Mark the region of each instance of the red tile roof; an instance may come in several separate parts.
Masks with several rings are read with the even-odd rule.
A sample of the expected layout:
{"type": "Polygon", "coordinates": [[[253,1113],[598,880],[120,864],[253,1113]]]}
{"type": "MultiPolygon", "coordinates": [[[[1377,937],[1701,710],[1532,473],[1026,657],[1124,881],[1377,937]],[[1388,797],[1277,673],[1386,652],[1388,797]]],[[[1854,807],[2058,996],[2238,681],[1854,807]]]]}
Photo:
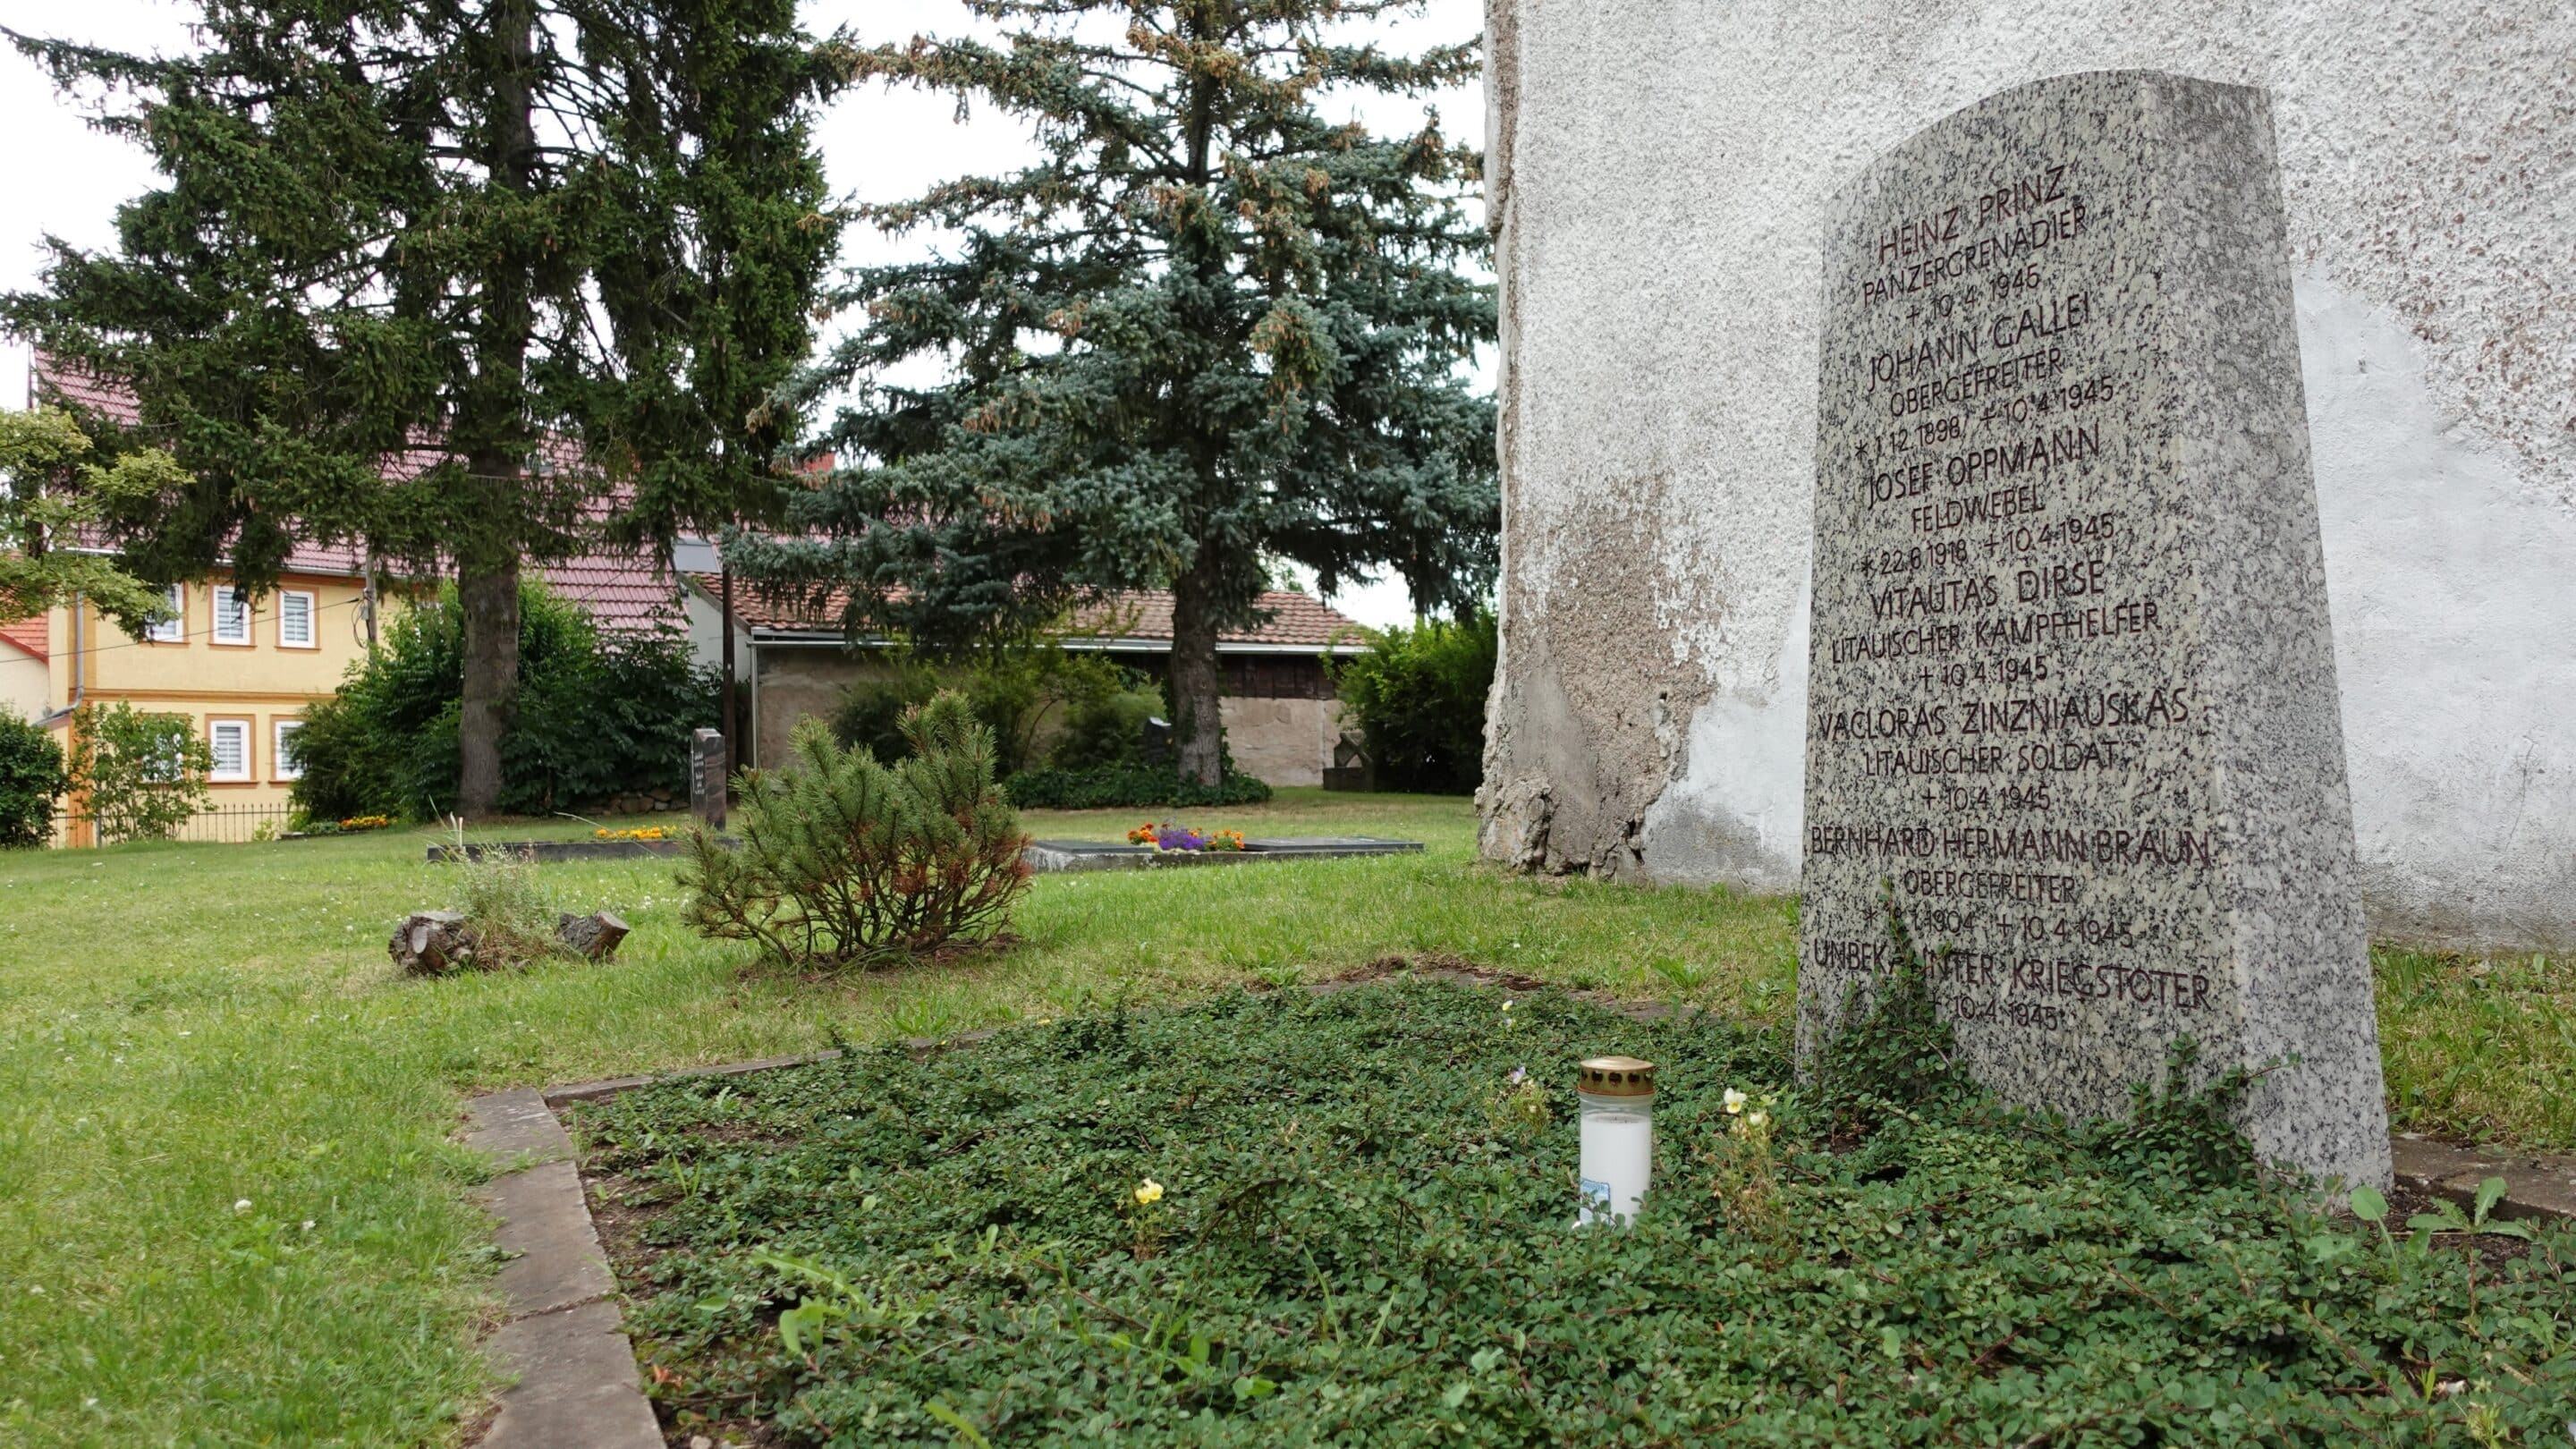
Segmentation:
{"type": "Polygon", "coordinates": [[[634,634],[686,626],[678,578],[643,553],[623,556],[602,553],[540,567],[540,572],[554,592],[584,607],[604,630],[634,634]]]}
{"type": "MultiPolygon", "coordinates": [[[[685,626],[678,580],[646,551],[622,552],[603,549],[566,561],[537,566],[536,572],[560,595],[587,608],[603,629],[620,632],[644,632],[685,626]]],[[[62,368],[40,354],[34,362],[40,400],[65,403],[131,424],[140,416],[129,390],[89,374],[62,368]]],[[[362,572],[363,552],[356,544],[298,541],[291,547],[282,572],[356,577],[362,572]]],[[[383,475],[397,481],[419,475],[442,459],[433,449],[415,448],[387,461],[383,475]]],[[[547,449],[559,467],[577,462],[578,456],[566,446],[547,449]]],[[[43,657],[43,622],[37,620],[34,652],[43,657]]],[[[601,500],[591,512],[604,515],[612,500],[601,500]]]]}
{"type": "Polygon", "coordinates": [[[101,413],[127,426],[140,422],[140,411],[130,390],[89,373],[60,366],[41,351],[33,359],[34,384],[39,404],[67,404],[77,410],[101,413]]]}
{"type": "Polygon", "coordinates": [[[40,661],[48,658],[48,638],[46,617],[40,616],[0,625],[0,641],[6,641],[40,661]]]}
{"type": "MultiPolygon", "coordinates": [[[[1360,625],[1315,598],[1296,592],[1273,591],[1262,594],[1259,604],[1271,617],[1257,628],[1221,632],[1218,644],[1255,648],[1334,648],[1353,653],[1367,647],[1360,625]]],[[[1075,611],[1075,628],[1120,641],[1166,644],[1172,636],[1173,595],[1167,590],[1117,592],[1075,611]]],[[[741,623],[757,632],[838,633],[846,595],[836,589],[817,605],[771,600],[738,580],[734,593],[734,613],[741,623]]],[[[722,597],[719,575],[692,572],[685,577],[710,601],[722,597]]]]}

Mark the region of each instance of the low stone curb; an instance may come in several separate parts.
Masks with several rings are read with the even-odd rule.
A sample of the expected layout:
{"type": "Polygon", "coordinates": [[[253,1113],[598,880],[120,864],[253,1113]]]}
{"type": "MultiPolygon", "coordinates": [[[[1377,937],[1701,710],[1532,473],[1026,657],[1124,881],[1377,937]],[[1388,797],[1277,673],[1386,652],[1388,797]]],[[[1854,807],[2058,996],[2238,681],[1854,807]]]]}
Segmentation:
{"type": "MultiPolygon", "coordinates": [[[[427,864],[453,863],[461,858],[479,861],[494,856],[532,859],[540,863],[670,857],[685,855],[690,847],[685,837],[669,836],[654,840],[594,840],[473,843],[461,847],[451,844],[433,844],[424,848],[427,864]]],[[[736,843],[728,837],[718,837],[726,845],[736,843]]]]}
{"type": "Polygon", "coordinates": [[[2492,1146],[2469,1148],[2399,1133],[2391,1139],[2394,1174],[2397,1184],[2470,1207],[2482,1182],[2501,1177],[2507,1187],[2492,1212],[2493,1217],[2505,1219],[2576,1219],[2576,1158],[2534,1155],[2492,1146]]]}
{"type": "Polygon", "coordinates": [[[478,1195],[499,1223],[495,1243],[511,1255],[499,1276],[506,1316],[486,1344],[487,1354],[518,1381],[500,1397],[499,1410],[479,1441],[483,1449],[660,1449],[664,1442],[658,1420],[642,1391],[638,1367],[623,1327],[615,1286],[583,1194],[568,1135],[538,1090],[522,1089],[471,1099],[464,1144],[520,1166],[494,1178],[478,1195]]]}
{"type": "Polygon", "coordinates": [[[1243,850],[1160,851],[1150,846],[1109,842],[1051,839],[1033,840],[1022,854],[1033,872],[1048,873],[1228,866],[1303,860],[1336,859],[1422,853],[1426,848],[1422,842],[1372,837],[1257,837],[1248,839],[1243,850]]]}
{"type": "MultiPolygon", "coordinates": [[[[1091,841],[1033,840],[1023,855],[1033,871],[1043,873],[1222,865],[1423,853],[1422,842],[1365,837],[1252,838],[1244,851],[1158,852],[1150,847],[1091,841]]],[[[687,837],[674,835],[654,840],[570,840],[456,844],[438,843],[425,846],[425,860],[432,865],[495,856],[524,857],[539,863],[677,857],[690,850],[687,837]]],[[[719,842],[729,847],[740,844],[735,837],[719,835],[719,842]]]]}
{"type": "MultiPolygon", "coordinates": [[[[464,1144],[518,1165],[482,1188],[480,1198],[500,1223],[495,1243],[512,1255],[499,1276],[507,1316],[485,1345],[497,1363],[518,1381],[501,1395],[499,1412],[478,1443],[480,1449],[661,1449],[665,1442],[622,1322],[615,1284],[588,1209],[569,1137],[553,1109],[567,1103],[600,1100],[658,1082],[738,1076],[834,1060],[842,1053],[826,1051],[495,1093],[469,1100],[464,1144]]],[[[2502,1176],[2508,1188],[2491,1215],[2507,1219],[2576,1220],[2576,1158],[2523,1154],[2496,1147],[2467,1148],[2399,1133],[2391,1138],[2397,1185],[2469,1206],[2485,1180],[2502,1176]]],[[[1494,989],[1546,990],[1544,983],[1439,967],[1418,974],[1494,989]]],[[[908,1038],[903,1045],[917,1056],[985,1040],[999,1030],[989,1027],[938,1039],[908,1038]]],[[[1676,1010],[1661,1002],[1614,1002],[1598,993],[1576,992],[1639,1020],[1655,1020],[1676,1010]]],[[[1321,996],[1381,979],[1375,976],[1310,983],[1307,991],[1321,996]]]]}

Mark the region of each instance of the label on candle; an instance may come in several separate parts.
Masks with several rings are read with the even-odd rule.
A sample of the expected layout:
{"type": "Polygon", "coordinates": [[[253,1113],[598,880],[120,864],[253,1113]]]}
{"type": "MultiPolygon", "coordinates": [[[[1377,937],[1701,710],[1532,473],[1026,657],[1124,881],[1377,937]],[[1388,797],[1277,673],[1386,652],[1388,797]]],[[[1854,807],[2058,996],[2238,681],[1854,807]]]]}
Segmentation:
{"type": "Polygon", "coordinates": [[[1581,1223],[1632,1221],[1648,1187],[1652,1156],[1651,1119],[1643,1112],[1587,1108],[1581,1113],[1578,1177],[1582,1192],[1581,1223]]]}

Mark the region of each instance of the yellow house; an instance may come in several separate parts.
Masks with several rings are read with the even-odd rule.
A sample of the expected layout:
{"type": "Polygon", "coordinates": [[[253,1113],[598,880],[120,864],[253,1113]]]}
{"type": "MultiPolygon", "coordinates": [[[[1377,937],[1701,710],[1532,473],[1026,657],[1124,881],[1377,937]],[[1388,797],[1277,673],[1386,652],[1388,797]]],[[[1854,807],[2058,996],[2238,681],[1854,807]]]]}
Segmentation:
{"type": "MultiPolygon", "coordinates": [[[[46,715],[68,749],[72,709],[126,703],[139,712],[184,717],[209,750],[213,815],[181,837],[245,839],[262,819],[284,826],[289,787],[298,775],[292,741],[307,707],[334,694],[345,673],[368,649],[370,597],[358,567],[323,550],[299,550],[273,591],[255,599],[238,592],[223,578],[169,587],[172,620],[135,638],[78,600],[50,612],[45,621],[46,715]]],[[[64,844],[94,843],[75,801],[67,813],[64,844]]]]}
{"type": "MultiPolygon", "coordinates": [[[[367,656],[372,612],[387,601],[368,590],[364,555],[352,546],[297,544],[274,589],[259,598],[241,597],[225,577],[170,587],[172,621],[137,639],[78,602],[0,630],[0,703],[47,722],[69,752],[72,711],[82,704],[128,704],[139,712],[182,716],[213,757],[211,814],[179,832],[181,839],[246,840],[263,821],[284,827],[296,765],[292,742],[306,707],[334,695],[351,666],[367,656]]],[[[658,561],[643,552],[596,552],[532,569],[553,591],[581,606],[609,632],[683,628],[679,583],[658,561]]],[[[31,374],[31,392],[49,402],[128,423],[137,419],[133,398],[117,385],[50,367],[40,355],[31,374]]],[[[78,801],[67,802],[57,840],[70,846],[96,843],[78,801]]],[[[393,461],[407,475],[417,458],[393,461]]],[[[426,580],[396,584],[417,593],[426,580]]]]}

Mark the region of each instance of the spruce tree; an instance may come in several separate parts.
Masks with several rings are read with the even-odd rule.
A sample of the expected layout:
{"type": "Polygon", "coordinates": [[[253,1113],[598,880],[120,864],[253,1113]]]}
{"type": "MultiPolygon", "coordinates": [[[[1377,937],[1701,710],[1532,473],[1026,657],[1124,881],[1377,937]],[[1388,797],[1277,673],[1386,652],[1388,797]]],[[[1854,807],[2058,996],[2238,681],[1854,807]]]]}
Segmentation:
{"type": "Polygon", "coordinates": [[[1392,566],[1423,608],[1467,607],[1491,584],[1498,519],[1490,401],[1470,393],[1460,367],[1494,332],[1493,291],[1458,270],[1485,253],[1486,237],[1460,207],[1480,159],[1430,123],[1414,134],[1384,137],[1325,113],[1358,90],[1418,95],[1477,75],[1474,41],[1405,57],[1338,40],[1346,24],[1419,9],[1419,4],[1320,0],[968,0],[969,10],[1008,29],[1006,44],[924,38],[860,53],[857,76],[941,91],[1031,122],[1042,156],[1011,175],[962,177],[912,201],[869,209],[885,229],[943,228],[959,238],[930,260],[858,271],[845,298],[865,319],[815,381],[854,398],[828,436],[843,465],[824,485],[791,496],[783,535],[734,537],[727,557],[773,591],[848,589],[847,626],[938,645],[1027,634],[1098,591],[1167,586],[1176,595],[1170,672],[1182,774],[1214,784],[1221,760],[1215,642],[1223,629],[1252,625],[1276,560],[1306,565],[1328,593],[1354,574],[1392,566]],[[945,365],[938,385],[910,388],[885,379],[888,368],[927,356],[945,365]]]}
{"type": "Polygon", "coordinates": [[[10,33],[64,88],[97,98],[99,126],[147,148],[168,183],[119,209],[115,247],[94,255],[54,241],[43,290],[0,302],[0,318],[63,365],[129,386],[141,414],[133,439],[167,448],[194,480],[147,496],[106,498],[107,527],[146,578],[176,579],[228,568],[246,588],[265,589],[297,539],[355,542],[393,566],[455,571],[467,623],[460,732],[460,808],[486,814],[500,792],[499,747],[515,698],[520,568],[610,541],[666,547],[681,528],[717,528],[775,495],[771,457],[797,424],[778,387],[811,353],[812,311],[836,245],[807,119],[846,73],[846,46],[818,46],[796,26],[792,0],[207,0],[191,49],[169,57],[130,55],[10,33]]]}

